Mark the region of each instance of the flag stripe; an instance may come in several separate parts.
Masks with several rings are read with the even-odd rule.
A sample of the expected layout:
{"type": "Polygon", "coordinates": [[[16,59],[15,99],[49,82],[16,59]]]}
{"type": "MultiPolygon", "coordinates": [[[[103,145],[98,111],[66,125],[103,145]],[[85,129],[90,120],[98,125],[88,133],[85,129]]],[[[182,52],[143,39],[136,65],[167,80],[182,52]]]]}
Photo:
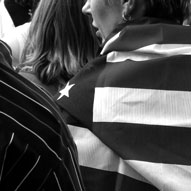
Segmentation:
{"type": "Polygon", "coordinates": [[[189,44],[151,44],[153,45],[146,46],[136,50],[127,52],[125,51],[113,51],[107,54],[107,62],[120,62],[124,61],[128,59],[135,61],[144,61],[164,57],[176,55],[191,55],[191,45],[189,44]]]}
{"type": "Polygon", "coordinates": [[[96,87],[119,87],[130,88],[151,89],[168,90],[187,91],[191,91],[191,77],[190,73],[191,69],[191,56],[187,55],[177,55],[179,56],[174,56],[166,58],[155,59],[151,60],[138,62],[129,60],[123,62],[113,63],[107,63],[106,65],[100,74],[96,82],[96,87]]]}
{"type": "Polygon", "coordinates": [[[128,176],[140,181],[147,182],[147,181],[129,166],[118,156],[110,149],[104,144],[90,131],[88,129],[82,128],[75,126],[69,125],[69,128],[77,146],[79,154],[79,164],[82,166],[98,169],[113,172],[117,172],[124,175],[128,176]],[[87,144],[88,141],[88,146],[87,144]]]}
{"type": "Polygon", "coordinates": [[[164,191],[190,191],[191,189],[191,185],[190,181],[191,177],[191,166],[174,165],[164,164],[159,164],[147,162],[137,161],[125,161],[141,174],[145,177],[156,186],[159,190],[164,191]]]}
{"type": "MultiPolygon", "coordinates": [[[[69,128],[72,135],[77,146],[78,151],[79,155],[79,163],[83,172],[84,169],[86,169],[84,173],[89,174],[85,176],[85,182],[87,178],[91,177],[94,179],[91,185],[87,185],[92,187],[91,190],[92,190],[94,184],[98,182],[96,179],[99,179],[100,184],[105,184],[110,187],[111,181],[117,181],[118,177],[121,177],[123,183],[125,187],[130,185],[134,185],[133,188],[137,187],[142,186],[143,190],[147,188],[157,190],[150,185],[149,187],[149,182],[138,173],[127,163],[118,156],[109,148],[98,139],[92,132],[87,129],[75,126],[69,125],[69,128]],[[102,178],[105,179],[107,176],[107,180],[101,180],[102,178]]],[[[114,185],[111,189],[112,190],[116,189],[114,185]]]]}
{"type": "Polygon", "coordinates": [[[191,40],[187,38],[184,37],[186,36],[190,36],[190,28],[185,26],[180,28],[182,29],[180,30],[176,30],[181,27],[180,26],[176,25],[160,24],[154,24],[150,25],[136,25],[129,27],[124,28],[122,31],[116,34],[106,42],[101,52],[101,56],[102,55],[115,50],[122,51],[127,50],[125,51],[130,51],[138,49],[147,45],[155,44],[191,44],[191,40]],[[128,42],[126,43],[123,42],[128,42]]]}
{"type": "Polygon", "coordinates": [[[184,127],[191,127],[191,92],[175,91],[154,90],[144,89],[122,88],[112,88],[107,87],[103,88],[95,88],[94,104],[93,113],[93,122],[107,122],[128,123],[145,124],[154,125],[158,125],[184,127]]]}
{"type": "Polygon", "coordinates": [[[191,154],[190,150],[191,144],[191,131],[189,128],[161,126],[156,126],[136,124],[120,123],[110,123],[94,123],[93,132],[107,145],[115,152],[124,159],[128,160],[137,160],[154,162],[159,163],[179,164],[186,165],[191,165],[191,154]]]}
{"type": "Polygon", "coordinates": [[[87,191],[159,191],[157,188],[149,184],[142,182],[139,181],[115,172],[112,172],[101,170],[90,168],[86,168],[88,167],[81,166],[81,171],[84,178],[84,181],[86,188],[87,191]]]}
{"type": "MultiPolygon", "coordinates": [[[[92,133],[88,130],[80,127],[68,125],[72,134],[77,145],[78,150],[79,154],[79,162],[81,166],[82,171],[87,182],[86,186],[96,186],[98,191],[98,185],[95,185],[98,178],[100,183],[110,186],[111,182],[115,182],[116,183],[114,179],[117,177],[123,177],[122,180],[125,181],[128,186],[130,186],[129,181],[138,185],[142,185],[143,190],[150,182],[154,183],[159,190],[167,190],[170,185],[171,190],[181,190],[190,191],[191,187],[190,181],[191,175],[191,165],[164,164],[133,160],[123,160],[105,145],[92,133]],[[93,181],[92,185],[89,185],[92,179],[88,177],[93,177],[93,181]],[[107,176],[107,180],[100,180],[106,178],[107,176]],[[142,177],[147,177],[147,181],[145,178],[142,177]]],[[[152,186],[148,191],[152,190],[152,186]]],[[[113,187],[110,189],[114,189],[114,185],[113,187]]]]}

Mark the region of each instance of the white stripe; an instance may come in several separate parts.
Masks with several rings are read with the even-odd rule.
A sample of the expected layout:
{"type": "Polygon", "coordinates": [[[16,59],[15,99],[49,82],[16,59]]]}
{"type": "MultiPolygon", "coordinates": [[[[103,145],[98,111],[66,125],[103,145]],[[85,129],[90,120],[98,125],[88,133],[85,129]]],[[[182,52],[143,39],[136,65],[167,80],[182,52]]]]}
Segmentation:
{"type": "Polygon", "coordinates": [[[128,164],[144,177],[151,183],[159,189],[159,190],[164,191],[191,191],[191,166],[178,165],[174,164],[165,164],[157,163],[145,162],[139,161],[129,160],[125,162],[128,164]]]}
{"type": "Polygon", "coordinates": [[[121,32],[118,33],[108,40],[104,46],[100,54],[103,55],[107,49],[110,45],[112,43],[119,37],[121,32]]]}
{"type": "Polygon", "coordinates": [[[93,134],[87,129],[74,126],[70,125],[68,125],[71,133],[77,146],[79,159],[79,164],[82,166],[88,167],[96,169],[108,171],[113,172],[117,172],[120,174],[122,174],[140,181],[147,182],[146,179],[145,179],[119,157],[110,149],[104,144],[93,134]]]}
{"type": "Polygon", "coordinates": [[[14,133],[12,133],[11,138],[8,145],[7,146],[5,150],[5,154],[4,155],[1,169],[0,176],[0,183],[1,181],[4,168],[5,161],[7,156],[7,153],[8,149],[12,142],[14,138],[14,133]]]}
{"type": "Polygon", "coordinates": [[[140,124],[159,125],[183,127],[191,127],[191,92],[175,91],[158,90],[144,89],[122,88],[111,88],[108,87],[104,88],[96,88],[95,91],[94,103],[93,112],[93,122],[107,122],[130,123],[140,124]]]}
{"type": "Polygon", "coordinates": [[[54,150],[47,144],[45,140],[33,131],[22,124],[12,117],[5,113],[0,111],[0,114],[2,114],[9,118],[22,127],[34,135],[43,142],[50,151],[61,161],[62,160],[54,150]]]}
{"type": "Polygon", "coordinates": [[[19,189],[19,188],[23,183],[26,179],[31,173],[37,165],[39,161],[41,156],[40,155],[37,159],[37,160],[31,169],[23,179],[20,183],[15,190],[16,191],[19,189]]]}
{"type": "Polygon", "coordinates": [[[191,55],[191,44],[152,44],[133,51],[120,51],[114,51],[107,54],[107,62],[120,62],[124,61],[128,59],[135,61],[144,61],[159,58],[171,56],[176,55],[191,55]]]}
{"type": "MultiPolygon", "coordinates": [[[[59,190],[62,191],[59,181],[55,172],[53,173],[57,183],[59,190]]],[[[63,176],[63,178],[64,178],[64,177],[63,176]]]]}

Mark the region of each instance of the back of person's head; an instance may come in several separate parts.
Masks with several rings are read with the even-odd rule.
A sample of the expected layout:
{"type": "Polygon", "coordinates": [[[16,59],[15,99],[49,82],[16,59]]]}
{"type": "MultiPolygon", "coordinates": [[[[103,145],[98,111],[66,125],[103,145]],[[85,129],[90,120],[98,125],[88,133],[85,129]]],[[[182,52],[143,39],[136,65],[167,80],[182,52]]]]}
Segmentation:
{"type": "Polygon", "coordinates": [[[19,67],[32,67],[34,72],[35,72],[40,80],[45,84],[49,84],[57,82],[61,79],[67,81],[75,74],[80,70],[87,61],[95,56],[96,40],[95,42],[93,31],[88,19],[85,15],[82,14],[81,9],[84,3],[84,0],[41,0],[33,16],[30,28],[28,37],[23,54],[22,63],[19,67]]]}
{"type": "Polygon", "coordinates": [[[177,23],[182,24],[183,21],[188,14],[189,0],[145,0],[146,5],[146,9],[145,16],[154,17],[158,18],[165,19],[175,20],[177,23]]]}

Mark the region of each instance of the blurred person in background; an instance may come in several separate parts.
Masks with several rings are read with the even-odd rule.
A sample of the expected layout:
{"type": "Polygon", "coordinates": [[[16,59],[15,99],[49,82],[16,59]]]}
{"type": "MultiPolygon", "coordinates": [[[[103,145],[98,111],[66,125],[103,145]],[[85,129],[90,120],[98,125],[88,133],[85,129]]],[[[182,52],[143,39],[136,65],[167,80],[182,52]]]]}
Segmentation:
{"type": "MultiPolygon", "coordinates": [[[[9,17],[13,27],[9,27],[9,30],[4,31],[4,32],[1,39],[9,45],[12,51],[13,62],[12,63],[15,68],[19,63],[20,63],[21,59],[22,52],[28,35],[30,24],[31,19],[34,12],[39,2],[39,0],[14,0],[9,1],[6,1],[7,5],[10,9],[15,15],[12,15],[13,19],[13,20],[9,17]],[[22,15],[22,10],[19,10],[19,6],[21,9],[25,9],[28,11],[24,11],[25,16],[22,15]],[[19,22],[18,26],[15,27],[13,21],[14,19],[17,23],[19,22]],[[16,6],[17,8],[13,7],[16,6]],[[21,14],[17,13],[20,12],[21,14]]],[[[10,25],[8,21],[6,28],[10,25]]],[[[3,22],[6,24],[6,21],[3,22]]],[[[4,2],[3,5],[1,6],[4,6],[4,2]]],[[[7,12],[6,8],[5,9],[7,12]]]]}
{"type": "Polygon", "coordinates": [[[37,5],[39,1],[40,0],[3,0],[6,8],[10,16],[11,17],[15,27],[16,27],[30,21],[31,20],[31,16],[37,5]]]}
{"type": "Polygon", "coordinates": [[[15,68],[21,61],[22,52],[24,48],[27,38],[29,31],[30,26],[30,22],[28,22],[26,23],[16,27],[11,28],[10,30],[5,33],[1,39],[3,41],[8,44],[11,49],[12,53],[12,63],[14,67],[15,68]]]}
{"type": "Polygon", "coordinates": [[[0,39],[6,34],[8,33],[15,28],[14,24],[11,17],[10,16],[4,4],[4,0],[1,0],[0,3],[0,39]]]}
{"type": "Polygon", "coordinates": [[[65,86],[68,80],[76,74],[85,64],[95,56],[98,46],[96,39],[95,41],[94,33],[87,17],[80,12],[84,2],[83,0],[68,0],[70,1],[62,0],[41,0],[33,16],[23,53],[21,62],[18,66],[19,73],[42,88],[48,91],[52,96],[59,91],[61,87],[65,86]]]}

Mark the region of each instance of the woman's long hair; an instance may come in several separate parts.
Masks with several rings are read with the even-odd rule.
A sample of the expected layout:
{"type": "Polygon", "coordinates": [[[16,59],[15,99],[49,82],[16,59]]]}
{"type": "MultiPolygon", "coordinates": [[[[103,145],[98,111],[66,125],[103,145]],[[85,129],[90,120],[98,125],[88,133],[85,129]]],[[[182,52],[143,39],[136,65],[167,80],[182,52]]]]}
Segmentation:
{"type": "Polygon", "coordinates": [[[81,9],[83,5],[83,0],[41,0],[33,16],[31,24],[27,41],[24,49],[22,58],[22,62],[19,67],[22,69],[26,68],[30,68],[34,71],[41,82],[48,85],[54,83],[59,83],[61,80],[66,82],[75,74],[80,70],[87,61],[95,56],[95,53],[98,46],[92,29],[89,20],[86,16],[81,13],[81,9]]]}

